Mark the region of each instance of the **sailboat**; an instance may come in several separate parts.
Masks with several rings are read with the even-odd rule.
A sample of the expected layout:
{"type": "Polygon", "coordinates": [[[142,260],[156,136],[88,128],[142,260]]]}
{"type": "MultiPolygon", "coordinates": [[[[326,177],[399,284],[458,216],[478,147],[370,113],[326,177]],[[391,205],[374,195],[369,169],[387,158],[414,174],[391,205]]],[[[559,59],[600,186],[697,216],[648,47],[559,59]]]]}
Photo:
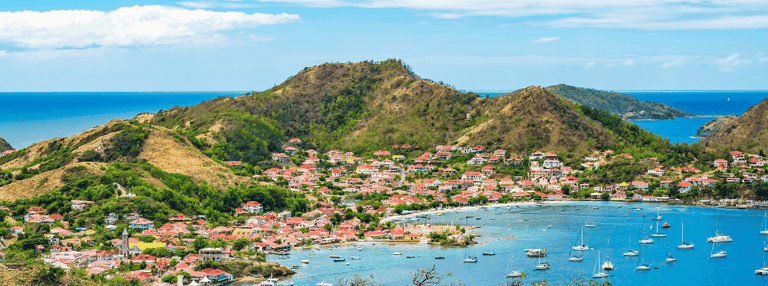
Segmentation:
{"type": "Polygon", "coordinates": [[[510,259],[508,265],[508,267],[510,271],[506,275],[507,278],[511,278],[520,277],[522,276],[522,272],[520,271],[515,271],[512,266],[512,260],[514,252],[513,251],[510,255],[510,259]]]}
{"type": "Polygon", "coordinates": [[[657,213],[657,217],[651,219],[653,220],[660,221],[662,218],[659,214],[658,210],[657,213]]]}
{"type": "Polygon", "coordinates": [[[768,275],[768,268],[765,264],[765,254],[764,252],[762,256],[763,266],[762,265],[761,269],[755,270],[755,275],[764,275],[762,276],[768,275]]]}
{"type": "Polygon", "coordinates": [[[631,248],[630,241],[631,243],[631,238],[628,237],[628,251],[623,254],[625,256],[629,256],[634,257],[638,256],[639,252],[635,250],[632,250],[631,248]]]}
{"type": "Polygon", "coordinates": [[[644,255],[642,255],[642,259],[640,265],[635,269],[642,271],[650,270],[651,268],[650,264],[645,263],[644,260],[644,255]]]}
{"type": "Polygon", "coordinates": [[[537,260],[537,265],[533,268],[536,270],[548,270],[550,266],[548,262],[541,262],[541,257],[538,257],[537,260]]]}
{"type": "Polygon", "coordinates": [[[588,251],[589,249],[589,247],[588,246],[584,244],[583,233],[583,228],[581,231],[581,245],[577,246],[573,246],[572,249],[572,250],[581,251],[588,251]]]}
{"type": "Polygon", "coordinates": [[[717,243],[732,242],[732,239],[728,236],[723,234],[719,234],[719,232],[717,226],[717,222],[716,224],[716,234],[714,237],[710,237],[706,240],[709,242],[713,243],[717,243]]]}
{"type": "Polygon", "coordinates": [[[470,251],[471,253],[471,249],[469,246],[467,249],[467,258],[462,262],[467,263],[477,263],[477,257],[475,256],[471,256],[470,251]]]}
{"type": "Polygon", "coordinates": [[[580,255],[578,255],[573,253],[574,251],[575,245],[578,240],[578,237],[577,240],[573,243],[572,247],[569,251],[569,256],[568,261],[571,262],[579,262],[583,261],[583,257],[580,255]]]}
{"type": "MultiPolygon", "coordinates": [[[[607,255],[606,256],[605,262],[602,265],[602,269],[605,270],[613,270],[614,266],[610,261],[609,258],[611,256],[607,255]]],[[[608,242],[608,245],[610,245],[610,239],[608,242]]],[[[598,257],[599,259],[599,255],[598,253],[598,257]]],[[[609,253],[610,255],[610,252],[609,253]]]]}
{"type": "Polygon", "coordinates": [[[684,227],[684,223],[682,221],[681,223],[681,242],[682,244],[678,246],[678,249],[692,249],[694,248],[694,244],[692,243],[686,243],[684,240],[684,230],[683,232],[684,227]]]}
{"type": "Polygon", "coordinates": [[[714,253],[714,249],[717,244],[718,243],[714,243],[712,246],[712,248],[710,258],[725,258],[727,255],[728,254],[724,251],[719,251],[718,253],[714,253]]]}
{"type": "Polygon", "coordinates": [[[653,234],[651,234],[651,237],[659,238],[660,237],[666,237],[666,234],[662,233],[659,232],[659,229],[658,224],[659,220],[657,220],[656,223],[656,228],[657,232],[653,234]]]}
{"type": "Polygon", "coordinates": [[[760,234],[763,235],[768,235],[768,225],[766,225],[768,220],[768,217],[765,216],[768,215],[768,214],[764,213],[764,223],[763,230],[760,231],[760,234]]]}
{"type": "Polygon", "coordinates": [[[674,258],[669,250],[669,244],[667,241],[667,257],[665,261],[667,263],[672,263],[676,261],[676,258],[674,258]]]}
{"type": "Polygon", "coordinates": [[[600,266],[600,251],[598,251],[598,254],[596,263],[593,270],[593,278],[604,278],[610,276],[606,273],[602,272],[597,272],[597,268],[599,264],[600,266]]]}

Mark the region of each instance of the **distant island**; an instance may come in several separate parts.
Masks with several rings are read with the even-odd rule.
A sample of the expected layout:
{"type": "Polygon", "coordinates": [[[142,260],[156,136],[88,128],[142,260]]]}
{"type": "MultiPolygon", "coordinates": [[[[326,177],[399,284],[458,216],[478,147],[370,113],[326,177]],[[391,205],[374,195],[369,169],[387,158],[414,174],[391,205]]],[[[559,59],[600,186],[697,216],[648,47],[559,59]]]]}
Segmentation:
{"type": "Polygon", "coordinates": [[[576,87],[562,84],[546,87],[545,89],[554,95],[574,101],[580,104],[587,105],[593,108],[603,109],[624,119],[631,120],[658,120],[673,119],[679,117],[685,117],[696,116],[685,111],[654,101],[641,101],[634,97],[628,95],[615,92],[602,91],[593,89],[576,87]]]}

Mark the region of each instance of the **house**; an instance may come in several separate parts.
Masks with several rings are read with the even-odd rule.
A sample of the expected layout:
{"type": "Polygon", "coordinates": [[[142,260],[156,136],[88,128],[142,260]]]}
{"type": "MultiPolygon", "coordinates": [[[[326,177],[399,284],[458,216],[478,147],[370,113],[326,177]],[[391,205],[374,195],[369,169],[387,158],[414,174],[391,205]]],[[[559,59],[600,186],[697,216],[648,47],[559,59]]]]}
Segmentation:
{"type": "Polygon", "coordinates": [[[152,221],[143,218],[139,218],[130,222],[129,225],[132,228],[134,228],[142,230],[146,230],[153,229],[154,225],[152,221]]]}
{"type": "Polygon", "coordinates": [[[82,211],[88,206],[95,204],[96,203],[91,201],[77,200],[73,200],[71,201],[72,205],[71,208],[74,209],[81,211],[82,211]]]}
{"type": "Polygon", "coordinates": [[[719,166],[724,164],[726,166],[728,165],[728,161],[724,159],[716,159],[715,161],[714,159],[713,166],[715,167],[719,167],[719,166]]]}
{"type": "Polygon", "coordinates": [[[302,141],[298,138],[292,138],[288,141],[292,144],[300,144],[302,141]]]}
{"type": "Polygon", "coordinates": [[[650,175],[662,177],[660,176],[664,176],[665,172],[663,169],[659,168],[655,168],[650,170],[649,170],[646,172],[650,175]]]}
{"type": "Polygon", "coordinates": [[[273,153],[272,156],[272,160],[277,162],[280,163],[289,163],[290,161],[290,160],[289,156],[283,153],[273,153]]]}
{"type": "Polygon", "coordinates": [[[286,147],[285,149],[284,147],[284,152],[290,154],[288,155],[292,155],[298,152],[298,149],[294,147],[286,147]]]}
{"type": "Polygon", "coordinates": [[[681,182],[677,184],[678,190],[681,193],[686,193],[690,191],[691,191],[691,185],[693,185],[689,182],[681,182]]]}
{"type": "Polygon", "coordinates": [[[146,254],[142,254],[136,256],[131,259],[131,262],[135,264],[141,264],[141,262],[146,262],[147,266],[155,263],[157,259],[156,257],[151,255],[146,254]]]}
{"type": "Polygon", "coordinates": [[[661,181],[660,183],[660,187],[663,188],[669,188],[669,184],[673,182],[670,180],[664,180],[666,181],[661,181]]]}
{"type": "Polygon", "coordinates": [[[461,180],[469,180],[477,182],[483,181],[483,180],[487,177],[480,172],[474,171],[467,171],[461,176],[461,180]]]}
{"type": "Polygon", "coordinates": [[[545,155],[544,153],[540,151],[537,151],[533,153],[532,154],[529,158],[529,160],[543,160],[545,155]]]}
{"type": "Polygon", "coordinates": [[[649,184],[645,182],[641,181],[633,181],[631,185],[633,186],[631,187],[644,191],[648,190],[649,186],[649,184]]]}
{"type": "Polygon", "coordinates": [[[615,193],[610,195],[610,200],[613,201],[625,201],[626,199],[626,194],[624,193],[615,193]]]}
{"type": "Polygon", "coordinates": [[[216,261],[222,261],[227,260],[229,256],[225,250],[221,248],[204,248],[199,250],[199,254],[198,259],[199,262],[216,261]]]}
{"type": "Polygon", "coordinates": [[[493,174],[494,172],[494,168],[491,166],[486,166],[482,168],[482,172],[484,175],[489,176],[493,174]]]}
{"type": "Polygon", "coordinates": [[[254,214],[261,212],[263,209],[262,205],[259,203],[255,201],[250,201],[246,203],[242,205],[241,204],[241,209],[254,214]]]}
{"type": "Polygon", "coordinates": [[[502,149],[498,149],[494,151],[494,156],[501,157],[505,157],[506,153],[506,151],[502,149]]]}
{"type": "Polygon", "coordinates": [[[547,169],[558,168],[561,166],[561,162],[557,160],[549,159],[543,161],[542,167],[543,167],[547,169]]]}

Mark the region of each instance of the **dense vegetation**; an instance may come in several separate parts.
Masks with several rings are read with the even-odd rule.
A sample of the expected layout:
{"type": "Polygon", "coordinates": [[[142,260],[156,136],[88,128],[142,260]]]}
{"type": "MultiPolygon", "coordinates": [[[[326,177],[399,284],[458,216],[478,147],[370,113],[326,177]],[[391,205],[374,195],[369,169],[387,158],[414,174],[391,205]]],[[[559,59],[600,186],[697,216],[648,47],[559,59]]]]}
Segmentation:
{"type": "Polygon", "coordinates": [[[13,150],[13,147],[7,142],[2,138],[0,138],[0,153],[5,151],[8,150],[13,150]]]}
{"type": "Polygon", "coordinates": [[[562,84],[551,86],[545,89],[555,95],[566,98],[591,107],[606,110],[612,114],[617,115],[625,119],[671,119],[677,117],[691,116],[691,114],[658,102],[650,101],[641,101],[631,96],[615,92],[610,92],[584,88],[580,88],[562,84]]]}

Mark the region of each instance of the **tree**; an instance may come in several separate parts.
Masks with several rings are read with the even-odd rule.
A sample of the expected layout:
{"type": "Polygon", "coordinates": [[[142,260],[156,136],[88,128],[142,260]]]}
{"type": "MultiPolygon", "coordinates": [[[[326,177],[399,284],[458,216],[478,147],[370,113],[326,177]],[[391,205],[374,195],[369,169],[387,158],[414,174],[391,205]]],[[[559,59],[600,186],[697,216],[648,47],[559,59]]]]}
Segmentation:
{"type": "Polygon", "coordinates": [[[241,250],[246,247],[252,242],[246,238],[241,238],[236,240],[235,240],[232,247],[233,249],[238,251],[241,250]]]}
{"type": "Polygon", "coordinates": [[[609,200],[610,198],[610,194],[606,192],[603,192],[601,195],[601,199],[605,201],[605,200],[609,200]]]}
{"type": "MultiPolygon", "coordinates": [[[[434,285],[440,285],[446,278],[451,276],[453,274],[449,273],[444,275],[440,275],[436,269],[435,264],[430,268],[416,268],[414,272],[411,272],[412,280],[413,285],[417,286],[434,285]]],[[[458,285],[457,281],[453,281],[450,285],[458,285]]]]}
{"type": "Polygon", "coordinates": [[[201,249],[208,247],[208,239],[207,239],[203,237],[199,236],[193,241],[193,245],[195,249],[195,250],[199,251],[201,249]]]}
{"type": "Polygon", "coordinates": [[[340,286],[376,286],[373,282],[373,277],[371,274],[370,279],[366,278],[362,278],[355,274],[352,278],[348,278],[344,277],[336,279],[336,283],[340,286]]]}
{"type": "Polygon", "coordinates": [[[330,224],[325,224],[324,227],[326,231],[330,232],[332,229],[332,225],[330,224]]]}

